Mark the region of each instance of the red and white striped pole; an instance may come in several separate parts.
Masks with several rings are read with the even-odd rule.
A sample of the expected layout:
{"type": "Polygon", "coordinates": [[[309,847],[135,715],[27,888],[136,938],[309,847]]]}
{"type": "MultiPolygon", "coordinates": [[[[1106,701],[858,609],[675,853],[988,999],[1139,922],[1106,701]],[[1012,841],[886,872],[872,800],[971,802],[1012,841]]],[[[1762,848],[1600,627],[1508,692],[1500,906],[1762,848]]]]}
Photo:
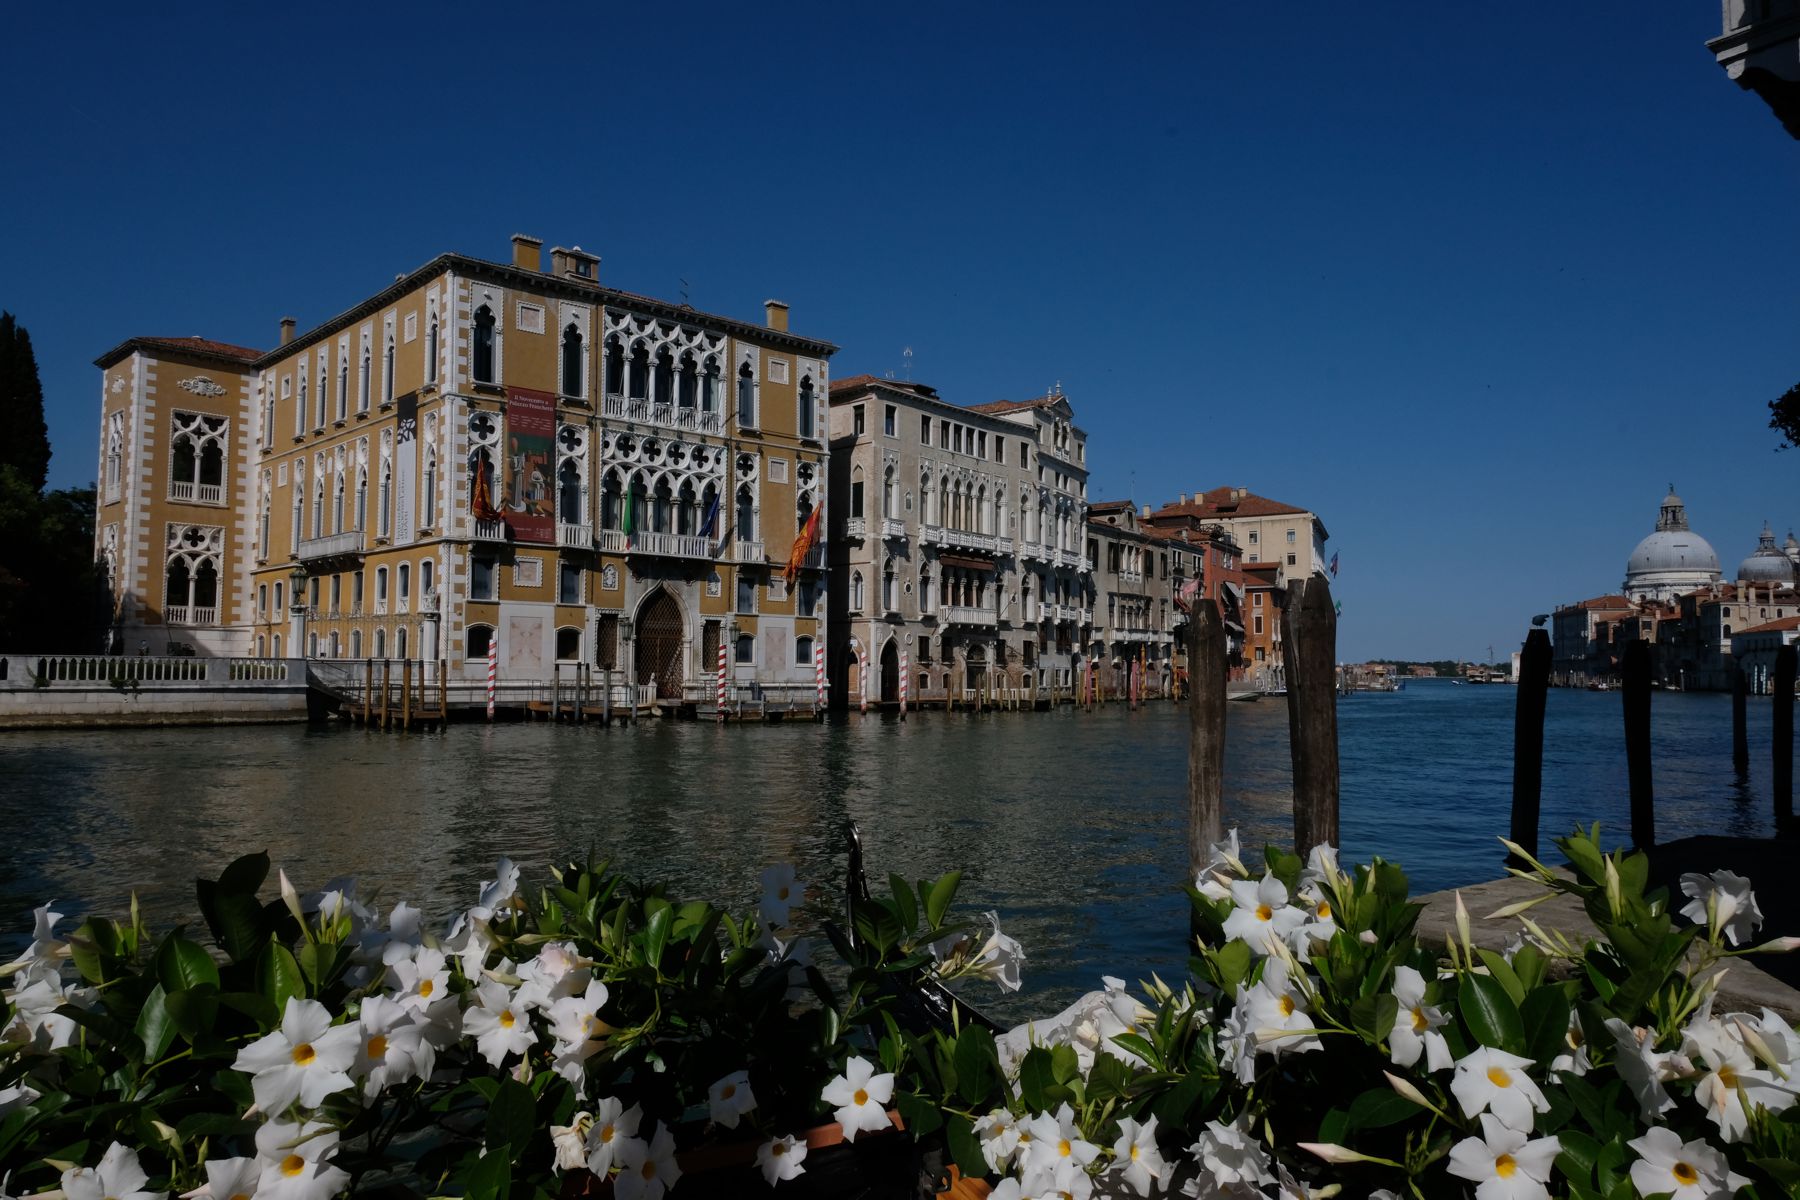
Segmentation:
{"type": "Polygon", "coordinates": [[[821,712],[826,708],[826,692],[825,651],[822,644],[816,644],[814,649],[816,692],[816,709],[821,712]]]}
{"type": "Polygon", "coordinates": [[[716,693],[717,721],[723,723],[726,718],[726,705],[728,649],[722,640],[718,648],[716,693]]]}
{"type": "Polygon", "coordinates": [[[867,714],[869,703],[869,682],[868,678],[869,662],[866,650],[860,647],[858,648],[859,672],[860,712],[867,714]]]}
{"type": "Polygon", "coordinates": [[[497,660],[497,629],[490,636],[487,658],[486,699],[486,717],[489,722],[494,721],[496,710],[497,660]]]}
{"type": "Polygon", "coordinates": [[[899,678],[898,685],[899,711],[901,720],[905,720],[907,712],[908,702],[909,659],[907,651],[901,650],[899,658],[899,678]]]}

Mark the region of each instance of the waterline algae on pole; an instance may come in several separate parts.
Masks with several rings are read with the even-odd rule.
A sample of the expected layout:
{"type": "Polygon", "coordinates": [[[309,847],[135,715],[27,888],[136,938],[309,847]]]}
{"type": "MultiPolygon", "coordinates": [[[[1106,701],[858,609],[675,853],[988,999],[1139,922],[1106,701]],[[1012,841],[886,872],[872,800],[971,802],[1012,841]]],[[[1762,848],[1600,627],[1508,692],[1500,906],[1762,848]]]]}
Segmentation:
{"type": "Polygon", "coordinates": [[[1296,853],[1305,858],[1316,845],[1339,845],[1339,761],[1335,679],[1336,615],[1327,579],[1316,574],[1307,580],[1288,582],[1281,619],[1287,680],[1296,853]]]}

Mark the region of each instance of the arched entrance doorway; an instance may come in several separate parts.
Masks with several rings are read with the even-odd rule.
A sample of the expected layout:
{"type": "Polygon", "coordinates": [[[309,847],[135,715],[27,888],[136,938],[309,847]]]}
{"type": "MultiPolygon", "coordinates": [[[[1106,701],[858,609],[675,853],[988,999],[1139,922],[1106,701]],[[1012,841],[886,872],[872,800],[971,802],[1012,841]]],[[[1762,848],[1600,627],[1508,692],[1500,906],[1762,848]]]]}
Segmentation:
{"type": "Polygon", "coordinates": [[[880,667],[880,701],[885,704],[898,702],[899,682],[899,658],[896,644],[893,640],[889,640],[882,651],[880,667]]]}
{"type": "Polygon", "coordinates": [[[635,681],[640,685],[655,682],[659,699],[681,699],[684,674],[681,660],[685,631],[680,607],[668,592],[660,591],[640,609],[637,619],[634,658],[635,681]]]}

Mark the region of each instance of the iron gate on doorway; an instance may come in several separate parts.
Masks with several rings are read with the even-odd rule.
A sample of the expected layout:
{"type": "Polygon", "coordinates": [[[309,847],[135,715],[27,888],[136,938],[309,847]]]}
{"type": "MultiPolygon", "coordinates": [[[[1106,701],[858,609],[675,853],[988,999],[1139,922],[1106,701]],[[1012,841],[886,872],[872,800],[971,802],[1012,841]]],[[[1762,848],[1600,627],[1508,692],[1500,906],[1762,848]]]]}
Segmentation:
{"type": "Polygon", "coordinates": [[[679,606],[667,592],[661,592],[642,610],[638,621],[634,665],[636,682],[641,685],[655,681],[658,699],[680,699],[682,695],[683,671],[681,656],[685,632],[679,606]]]}

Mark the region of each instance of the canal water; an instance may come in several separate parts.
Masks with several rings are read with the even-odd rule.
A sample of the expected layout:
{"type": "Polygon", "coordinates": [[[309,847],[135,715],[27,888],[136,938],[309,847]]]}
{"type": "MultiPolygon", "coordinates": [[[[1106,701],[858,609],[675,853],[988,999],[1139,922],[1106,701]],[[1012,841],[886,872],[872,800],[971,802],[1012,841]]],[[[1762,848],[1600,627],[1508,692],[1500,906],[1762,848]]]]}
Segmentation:
{"type": "MultiPolygon", "coordinates": [[[[635,729],[548,725],[454,726],[446,734],[402,736],[348,728],[265,727],[0,734],[0,951],[29,936],[31,906],[55,897],[63,911],[124,912],[134,890],[157,926],[195,917],[191,881],[249,850],[266,849],[303,890],[349,874],[388,905],[405,897],[438,917],[469,903],[499,854],[533,871],[591,849],[637,874],[668,878],[673,893],[749,906],[762,865],[792,860],[827,905],[842,896],[845,821],[861,825],[871,875],[916,878],[959,867],[966,910],[993,910],[1026,947],[1025,990],[993,1005],[1002,1017],[1052,1011],[1105,975],[1178,978],[1185,964],[1185,708],[1162,703],[1134,713],[1117,704],[1092,713],[916,714],[765,726],[650,721],[635,729]]],[[[1381,855],[1406,867],[1417,893],[1497,877],[1509,808],[1514,689],[1421,681],[1394,695],[1358,695],[1339,702],[1345,856],[1381,855]]],[[[1751,779],[1739,784],[1731,770],[1728,696],[1657,693],[1653,709],[1658,831],[1663,840],[1700,832],[1758,836],[1771,833],[1768,701],[1751,701],[1751,779]]],[[[1619,694],[1557,690],[1548,697],[1543,828],[1546,837],[1597,819],[1620,841],[1628,822],[1619,694]]],[[[1278,699],[1228,705],[1227,815],[1250,847],[1291,835],[1286,704],[1278,699]]]]}

